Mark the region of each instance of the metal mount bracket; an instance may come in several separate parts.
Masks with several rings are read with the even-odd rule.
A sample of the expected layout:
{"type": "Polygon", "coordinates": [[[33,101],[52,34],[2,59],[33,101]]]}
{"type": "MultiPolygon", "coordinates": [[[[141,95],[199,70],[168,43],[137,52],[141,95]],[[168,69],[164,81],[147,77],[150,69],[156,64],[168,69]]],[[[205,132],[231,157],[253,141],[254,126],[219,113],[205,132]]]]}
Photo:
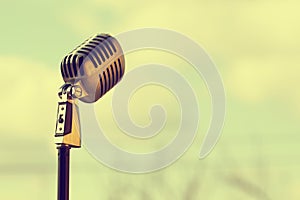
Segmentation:
{"type": "Polygon", "coordinates": [[[78,99],[82,94],[82,89],[78,86],[67,83],[61,86],[59,90],[58,95],[60,99],[58,103],[55,136],[55,143],[58,145],[68,145],[72,147],[77,147],[77,148],[81,147],[81,136],[79,116],[79,111],[77,103],[78,99]]]}

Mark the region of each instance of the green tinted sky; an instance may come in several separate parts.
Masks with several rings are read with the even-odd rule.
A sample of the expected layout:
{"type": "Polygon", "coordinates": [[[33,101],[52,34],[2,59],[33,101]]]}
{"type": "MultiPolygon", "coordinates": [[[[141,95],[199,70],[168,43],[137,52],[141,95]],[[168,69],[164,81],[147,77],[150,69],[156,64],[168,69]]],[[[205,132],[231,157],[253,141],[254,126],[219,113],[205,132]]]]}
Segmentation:
{"type": "MultiPolygon", "coordinates": [[[[145,199],[145,195],[152,199],[197,199],[201,197],[205,199],[299,199],[300,175],[298,171],[299,165],[299,138],[300,94],[298,89],[300,72],[300,38],[299,11],[300,5],[297,1],[134,1],[14,1],[0,1],[0,63],[2,74],[0,81],[1,85],[0,168],[0,199],[55,199],[56,154],[53,140],[57,95],[57,89],[62,83],[59,71],[59,64],[63,56],[88,37],[98,32],[116,34],[133,29],[147,27],[158,27],[172,29],[192,38],[206,49],[218,67],[223,79],[227,97],[227,116],[222,137],[213,153],[207,159],[200,161],[196,158],[209,120],[209,97],[202,81],[193,75],[193,71],[186,72],[195,88],[200,91],[198,98],[203,99],[203,124],[194,144],[184,157],[169,168],[159,172],[146,175],[134,176],[113,171],[96,162],[84,149],[74,151],[72,163],[72,199],[100,199],[145,199]],[[117,193],[125,194],[122,198],[117,193]]],[[[127,68],[150,61],[171,63],[178,67],[186,66],[170,56],[165,56],[156,51],[127,56],[127,68]]],[[[137,108],[131,105],[134,118],[145,124],[148,118],[141,111],[146,111],[151,101],[144,106],[141,95],[137,97],[137,108]]],[[[99,110],[110,105],[111,93],[98,105],[99,110]]],[[[108,136],[117,143],[124,145],[116,136],[108,136]]],[[[108,109],[98,115],[109,115],[108,109]]],[[[146,145],[131,141],[141,148],[146,145]]],[[[172,98],[166,94],[160,98],[172,98]]],[[[177,113],[170,108],[172,115],[177,113]]],[[[160,142],[169,139],[162,137],[160,142]]],[[[150,88],[148,92],[155,90],[150,88]]]]}

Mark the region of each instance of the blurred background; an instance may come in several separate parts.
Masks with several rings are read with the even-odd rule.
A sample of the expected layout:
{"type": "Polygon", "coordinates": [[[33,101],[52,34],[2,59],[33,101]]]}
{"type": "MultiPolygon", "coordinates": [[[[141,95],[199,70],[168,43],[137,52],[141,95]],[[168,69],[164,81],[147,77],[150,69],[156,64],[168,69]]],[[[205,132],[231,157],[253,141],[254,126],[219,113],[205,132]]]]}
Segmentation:
{"type": "MultiPolygon", "coordinates": [[[[223,79],[227,100],[227,114],[222,136],[212,153],[202,161],[198,159],[200,147],[209,124],[211,104],[209,94],[201,77],[197,77],[191,67],[173,55],[163,52],[150,50],[132,53],[126,56],[126,70],[132,69],[136,66],[150,62],[167,63],[187,77],[196,92],[201,112],[201,117],[198,134],[189,150],[176,162],[165,169],[152,173],[136,175],[119,172],[109,168],[98,162],[84,148],[71,150],[71,177],[70,192],[72,200],[87,199],[131,200],[188,199],[231,199],[300,199],[300,150],[299,143],[300,93],[298,88],[300,77],[300,25],[299,0],[285,1],[274,0],[248,1],[201,1],[197,0],[173,1],[98,1],[94,0],[80,1],[7,1],[1,0],[0,13],[1,34],[0,41],[1,90],[0,109],[1,113],[0,138],[0,198],[13,200],[20,199],[41,200],[56,199],[56,185],[57,155],[53,137],[55,126],[57,99],[57,90],[63,83],[59,70],[61,58],[88,37],[96,33],[103,32],[115,35],[122,32],[145,27],[167,28],[181,33],[191,38],[203,47],[214,61],[223,79]]],[[[96,111],[110,140],[128,151],[147,152],[167,143],[172,137],[174,127],[178,126],[178,104],[173,96],[162,88],[150,86],[136,93],[130,102],[129,106],[133,120],[140,125],[149,123],[147,112],[153,103],[167,103],[166,108],[169,116],[166,127],[160,136],[147,140],[137,140],[127,137],[118,131],[111,119],[111,91],[95,104],[96,111]],[[144,98],[154,91],[158,94],[157,98],[144,98]]]]}

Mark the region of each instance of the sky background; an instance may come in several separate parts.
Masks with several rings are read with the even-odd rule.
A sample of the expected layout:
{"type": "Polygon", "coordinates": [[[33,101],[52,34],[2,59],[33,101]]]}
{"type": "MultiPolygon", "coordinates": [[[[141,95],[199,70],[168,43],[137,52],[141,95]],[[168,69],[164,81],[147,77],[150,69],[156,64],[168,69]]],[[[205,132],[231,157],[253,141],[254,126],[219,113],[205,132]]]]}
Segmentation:
{"type": "MultiPolygon", "coordinates": [[[[0,199],[22,199],[56,199],[56,150],[53,139],[57,105],[57,90],[63,83],[59,70],[61,59],[71,50],[91,35],[103,32],[114,35],[134,29],[148,27],[165,28],[177,31],[191,38],[203,47],[214,61],[223,79],[227,100],[225,124],[221,138],[213,152],[203,160],[198,159],[199,149],[208,126],[211,106],[205,84],[190,68],[175,57],[159,51],[148,51],[132,53],[126,57],[126,71],[146,62],[161,62],[170,64],[188,78],[196,91],[203,117],[200,123],[198,134],[189,150],[176,162],[168,168],[149,174],[135,175],[118,172],[103,165],[94,159],[84,148],[71,151],[71,200],[86,199],[131,199],[179,199],[288,199],[295,200],[300,198],[300,157],[299,141],[300,93],[298,88],[300,77],[300,24],[299,1],[262,0],[258,1],[189,1],[98,1],[94,0],[80,1],[1,1],[0,12],[0,64],[2,75],[0,82],[2,93],[0,103],[0,136],[0,199]]],[[[98,117],[104,118],[103,124],[108,132],[107,136],[116,144],[133,151],[149,151],[166,142],[172,137],[171,129],[178,125],[178,108],[173,96],[159,88],[149,87],[134,96],[130,105],[132,118],[141,124],[148,124],[147,112],[150,105],[157,100],[173,102],[166,106],[170,119],[163,135],[153,141],[136,141],[115,132],[117,129],[111,121],[110,103],[113,90],[95,104],[98,117]],[[160,95],[156,98],[145,100],[144,96],[155,91],[160,95]]]]}

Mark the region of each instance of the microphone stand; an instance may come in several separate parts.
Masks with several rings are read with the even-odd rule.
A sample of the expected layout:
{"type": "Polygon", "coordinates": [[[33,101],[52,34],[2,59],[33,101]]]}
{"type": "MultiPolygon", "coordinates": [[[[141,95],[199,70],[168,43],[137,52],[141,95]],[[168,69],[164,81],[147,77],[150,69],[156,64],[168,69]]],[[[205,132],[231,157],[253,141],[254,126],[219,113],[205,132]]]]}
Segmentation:
{"type": "Polygon", "coordinates": [[[58,152],[58,179],[57,200],[69,200],[69,186],[70,152],[70,148],[80,148],[81,146],[80,127],[77,102],[77,98],[81,96],[82,94],[81,88],[68,83],[63,85],[58,93],[60,100],[58,103],[57,116],[55,136],[56,141],[55,142],[57,146],[58,152]]]}
{"type": "Polygon", "coordinates": [[[63,144],[57,146],[58,152],[58,188],[57,195],[58,200],[68,200],[69,198],[69,171],[70,149],[71,147],[67,145],[63,144]]]}

